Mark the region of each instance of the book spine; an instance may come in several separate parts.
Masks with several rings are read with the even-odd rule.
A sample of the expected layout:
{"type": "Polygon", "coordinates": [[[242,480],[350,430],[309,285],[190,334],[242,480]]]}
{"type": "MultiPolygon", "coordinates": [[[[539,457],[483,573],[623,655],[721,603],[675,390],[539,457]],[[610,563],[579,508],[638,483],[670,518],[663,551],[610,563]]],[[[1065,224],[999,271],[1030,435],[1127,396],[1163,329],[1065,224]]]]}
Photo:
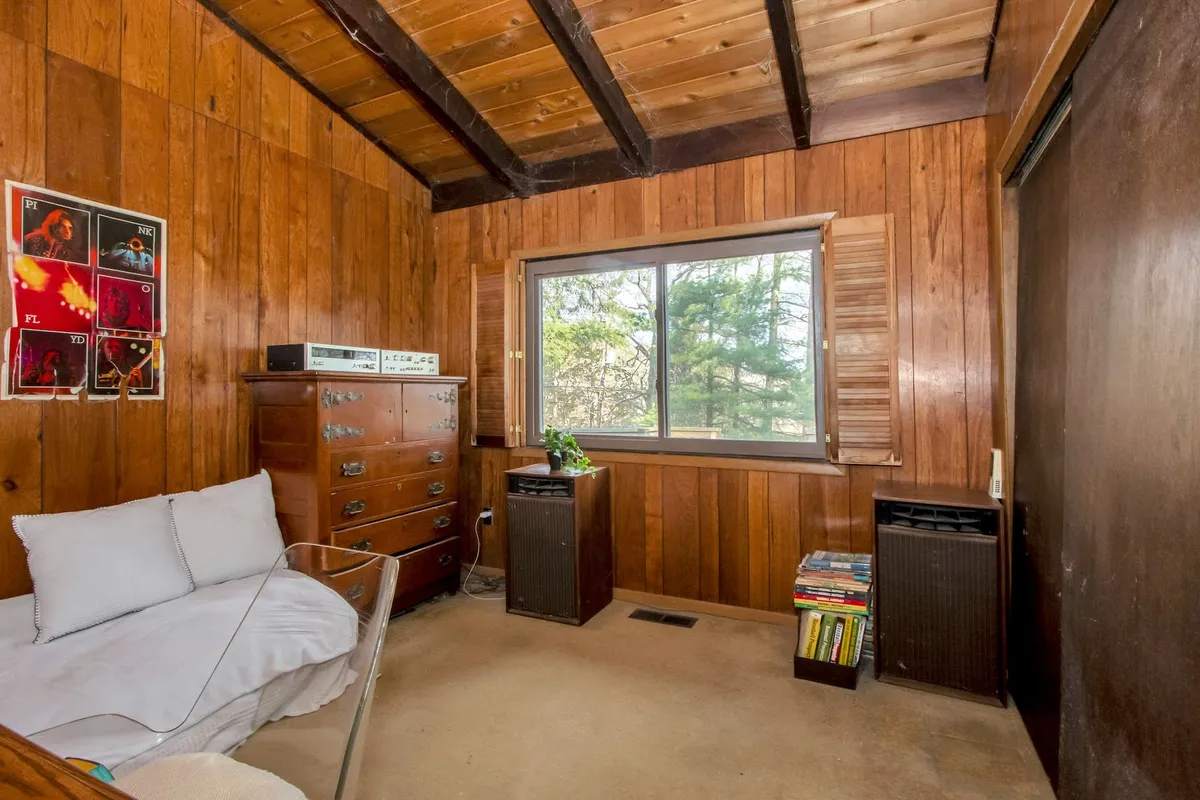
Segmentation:
{"type": "Polygon", "coordinates": [[[810,609],[835,614],[852,614],[864,616],[868,613],[866,608],[855,608],[842,605],[823,603],[807,600],[795,599],[794,606],[798,608],[810,609]]]}
{"type": "Polygon", "coordinates": [[[858,633],[861,623],[860,617],[852,617],[850,620],[851,625],[848,645],[845,649],[845,655],[842,661],[843,665],[850,666],[855,663],[855,650],[857,645],[858,633]]]}
{"type": "Polygon", "coordinates": [[[866,629],[868,627],[865,621],[862,621],[857,632],[857,638],[853,664],[851,665],[856,666],[862,653],[866,629]]]}
{"type": "Polygon", "coordinates": [[[820,634],[821,624],[823,616],[821,612],[813,611],[806,612],[807,618],[806,641],[804,652],[804,657],[812,659],[815,656],[820,634]]]}
{"type": "Polygon", "coordinates": [[[843,644],[844,634],[845,619],[837,616],[836,620],[831,651],[827,660],[836,664],[843,644]]]}
{"type": "Polygon", "coordinates": [[[867,605],[865,599],[860,600],[853,598],[842,598],[821,594],[809,592],[798,592],[794,594],[794,599],[810,600],[816,602],[852,606],[857,606],[865,609],[867,605]]]}
{"type": "Polygon", "coordinates": [[[816,655],[817,660],[826,661],[831,647],[834,628],[834,623],[832,615],[826,614],[822,617],[819,642],[816,655]]]}

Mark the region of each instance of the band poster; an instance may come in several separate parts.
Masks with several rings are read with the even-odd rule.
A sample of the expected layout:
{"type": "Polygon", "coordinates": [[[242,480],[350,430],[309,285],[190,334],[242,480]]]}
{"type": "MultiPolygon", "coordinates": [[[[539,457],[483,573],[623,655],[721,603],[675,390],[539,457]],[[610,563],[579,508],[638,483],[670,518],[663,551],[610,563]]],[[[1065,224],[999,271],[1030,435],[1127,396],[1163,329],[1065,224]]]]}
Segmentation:
{"type": "Polygon", "coordinates": [[[113,399],[120,395],[123,381],[130,399],[160,399],[164,398],[162,338],[166,335],[166,220],[10,181],[5,182],[8,272],[14,325],[6,334],[1,397],[32,399],[75,398],[82,389],[90,399],[113,399]]]}

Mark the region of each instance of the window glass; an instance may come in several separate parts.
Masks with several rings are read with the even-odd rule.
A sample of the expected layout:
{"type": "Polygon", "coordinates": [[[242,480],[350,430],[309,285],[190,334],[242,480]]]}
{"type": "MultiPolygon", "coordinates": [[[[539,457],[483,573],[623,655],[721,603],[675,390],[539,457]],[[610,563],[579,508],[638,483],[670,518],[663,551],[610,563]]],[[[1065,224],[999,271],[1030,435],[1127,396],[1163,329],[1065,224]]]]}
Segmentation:
{"type": "Polygon", "coordinates": [[[683,438],[797,442],[816,442],[815,358],[812,349],[812,251],[804,250],[667,264],[668,388],[669,436],[683,438]]]}
{"type": "Polygon", "coordinates": [[[540,280],[542,318],[541,322],[542,404],[544,424],[586,435],[658,436],[658,403],[657,399],[658,339],[656,320],[657,275],[655,267],[637,267],[608,271],[549,277],[540,280]]]}
{"type": "Polygon", "coordinates": [[[820,238],[817,230],[700,242],[526,263],[527,351],[527,424],[532,432],[549,425],[572,432],[585,447],[711,454],[824,458],[825,449],[821,391],[820,238]]]}

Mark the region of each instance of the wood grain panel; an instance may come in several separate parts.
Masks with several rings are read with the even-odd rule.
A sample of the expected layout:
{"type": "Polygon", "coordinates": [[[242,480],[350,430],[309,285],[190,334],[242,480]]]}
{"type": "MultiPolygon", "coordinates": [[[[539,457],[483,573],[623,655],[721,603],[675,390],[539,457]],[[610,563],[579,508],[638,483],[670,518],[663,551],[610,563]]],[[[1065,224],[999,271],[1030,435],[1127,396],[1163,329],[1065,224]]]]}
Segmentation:
{"type": "Polygon", "coordinates": [[[82,3],[75,0],[46,0],[46,17],[54,22],[47,27],[46,47],[50,51],[115,78],[120,76],[121,40],[121,0],[88,0],[82,3]]]}
{"type": "Polygon", "coordinates": [[[719,602],[731,605],[750,606],[749,570],[749,538],[747,534],[748,510],[748,472],[733,470],[718,470],[717,478],[719,558],[719,602]]]}
{"type": "MultiPolygon", "coordinates": [[[[335,321],[332,298],[333,204],[330,113],[284,77],[189,0],[139,3],[64,3],[54,13],[88,7],[54,32],[55,42],[71,59],[12,37],[46,37],[44,18],[31,3],[16,16],[0,3],[0,95],[9,111],[0,121],[0,175],[167,218],[169,242],[166,401],[7,403],[0,418],[0,514],[55,512],[99,506],[163,491],[182,491],[244,476],[248,406],[240,402],[239,370],[258,365],[260,339],[330,339],[335,321]],[[115,29],[104,20],[111,9],[120,14],[115,29]],[[101,39],[114,45],[103,54],[96,47],[101,39]],[[100,14],[83,29],[74,23],[100,14]]],[[[378,156],[371,157],[373,187],[354,177],[342,192],[371,198],[355,257],[372,268],[352,275],[369,299],[338,309],[385,346],[396,316],[412,347],[422,338],[421,283],[433,236],[428,193],[405,173],[381,177],[378,156]],[[418,292],[391,302],[390,272],[402,268],[418,292]],[[412,241],[407,260],[394,260],[389,232],[407,230],[412,241]]],[[[30,586],[22,549],[14,534],[0,532],[0,598],[27,592],[30,586]]],[[[7,323],[11,302],[0,295],[0,323],[7,323]]]]}
{"type": "Polygon", "coordinates": [[[965,485],[967,478],[967,416],[965,394],[962,247],[962,192],[959,123],[910,132],[912,181],[911,198],[912,222],[912,280],[914,369],[928,388],[916,404],[917,460],[917,481],[923,484],[965,485]]]}
{"type": "Polygon", "coordinates": [[[614,586],[622,588],[644,591],[646,586],[646,529],[645,512],[646,490],[646,469],[642,465],[630,464],[618,464],[613,466],[613,483],[611,492],[613,499],[613,533],[615,560],[614,586]]]}
{"type": "Polygon", "coordinates": [[[663,533],[662,559],[663,581],[661,592],[668,595],[700,600],[700,509],[697,502],[700,492],[700,469],[688,467],[664,467],[662,471],[662,514],[663,533]]]}
{"type": "MultiPolygon", "coordinates": [[[[169,211],[169,103],[162,97],[127,83],[122,85],[121,110],[120,205],[165,218],[169,211]]],[[[166,405],[160,402],[132,401],[125,396],[117,400],[117,494],[119,502],[163,493],[166,483],[166,405]]]]}
{"type": "MultiPolygon", "coordinates": [[[[119,80],[52,52],[47,59],[47,97],[72,97],[72,102],[46,104],[46,187],[116,205],[120,197],[120,148],[121,90],[119,80]],[[88,158],[79,158],[78,153],[88,153],[88,158]]],[[[63,512],[111,504],[117,499],[116,426],[116,407],[114,403],[56,402],[46,404],[43,414],[42,447],[42,509],[63,512]]]]}
{"type": "Polygon", "coordinates": [[[655,465],[649,465],[645,469],[645,591],[659,594],[663,593],[664,583],[664,528],[663,467],[655,465]]]}
{"type": "Polygon", "coordinates": [[[988,267],[988,249],[986,143],[986,127],[982,118],[962,123],[961,149],[963,252],[963,284],[967,422],[967,486],[986,490],[990,478],[992,437],[992,341],[991,318],[992,301],[988,267]]]}
{"type": "Polygon", "coordinates": [[[802,557],[800,532],[801,528],[800,511],[802,500],[800,489],[800,476],[786,473],[770,473],[768,477],[769,572],[767,589],[768,608],[775,611],[790,612],[793,608],[793,592],[797,565],[802,557]]]}
{"type": "MultiPolygon", "coordinates": [[[[40,183],[45,181],[45,64],[45,50],[0,32],[0,97],[10,112],[0,119],[0,178],[40,183]]],[[[9,404],[0,415],[0,517],[6,520],[12,515],[40,512],[42,495],[42,409],[39,403],[9,404]]],[[[0,598],[30,592],[32,584],[24,567],[26,554],[20,540],[7,531],[0,538],[0,598]]],[[[0,287],[0,327],[7,329],[12,323],[11,288],[7,280],[0,287]]],[[[27,32],[36,20],[5,17],[5,28],[27,32]]]]}

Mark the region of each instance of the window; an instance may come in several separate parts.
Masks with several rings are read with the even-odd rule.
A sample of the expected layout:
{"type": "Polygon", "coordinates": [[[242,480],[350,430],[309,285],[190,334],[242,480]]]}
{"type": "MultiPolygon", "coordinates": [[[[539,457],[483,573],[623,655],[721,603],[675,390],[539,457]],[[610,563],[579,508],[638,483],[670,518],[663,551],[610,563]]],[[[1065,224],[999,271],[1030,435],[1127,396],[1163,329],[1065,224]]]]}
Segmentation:
{"type": "Polygon", "coordinates": [[[533,262],[526,264],[527,425],[532,436],[549,425],[572,431],[585,447],[690,453],[821,458],[825,456],[820,353],[820,232],[804,232],[697,243],[533,262]]]}

